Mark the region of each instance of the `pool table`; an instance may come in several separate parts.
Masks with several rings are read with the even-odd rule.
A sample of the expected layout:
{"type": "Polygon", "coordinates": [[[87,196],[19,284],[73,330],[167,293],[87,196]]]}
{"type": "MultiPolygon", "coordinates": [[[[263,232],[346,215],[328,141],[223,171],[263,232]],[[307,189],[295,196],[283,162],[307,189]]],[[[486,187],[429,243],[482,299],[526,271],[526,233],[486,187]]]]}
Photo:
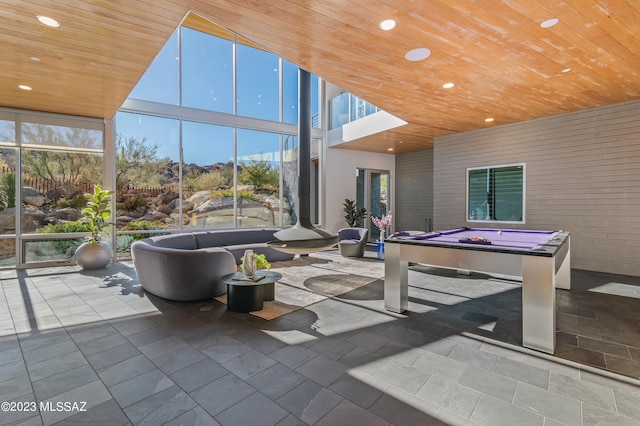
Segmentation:
{"type": "Polygon", "coordinates": [[[412,262],[466,271],[473,271],[522,277],[522,310],[523,346],[553,354],[555,349],[555,288],[570,289],[570,232],[504,229],[460,228],[450,230],[416,235],[400,233],[395,234],[385,240],[385,272],[384,293],[386,309],[397,313],[405,312],[408,307],[408,263],[412,262]]]}

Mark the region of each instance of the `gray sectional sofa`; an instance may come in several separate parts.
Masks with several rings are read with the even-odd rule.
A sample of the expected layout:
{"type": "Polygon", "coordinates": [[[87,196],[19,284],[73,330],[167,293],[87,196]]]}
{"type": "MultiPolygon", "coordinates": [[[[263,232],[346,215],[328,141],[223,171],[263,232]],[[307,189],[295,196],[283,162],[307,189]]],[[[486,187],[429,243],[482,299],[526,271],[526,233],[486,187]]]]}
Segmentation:
{"type": "Polygon", "coordinates": [[[132,258],[140,284],[146,291],[163,298],[179,301],[190,301],[206,299],[224,294],[227,286],[219,280],[222,276],[235,272],[245,251],[250,248],[256,253],[264,254],[269,262],[293,259],[293,255],[281,252],[267,246],[267,242],[275,239],[272,235],[280,229],[231,229],[193,232],[152,237],[137,241],[131,247],[132,258]]]}

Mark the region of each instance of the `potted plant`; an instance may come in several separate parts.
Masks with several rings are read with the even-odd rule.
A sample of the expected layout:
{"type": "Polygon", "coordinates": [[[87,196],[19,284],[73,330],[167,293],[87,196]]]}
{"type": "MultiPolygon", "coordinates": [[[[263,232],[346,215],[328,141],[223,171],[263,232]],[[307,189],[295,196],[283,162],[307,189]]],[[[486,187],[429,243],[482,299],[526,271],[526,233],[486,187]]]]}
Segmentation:
{"type": "Polygon", "coordinates": [[[361,227],[364,218],[366,213],[366,209],[362,208],[358,209],[355,201],[353,200],[345,199],[343,204],[344,208],[343,211],[346,213],[344,217],[346,222],[349,227],[361,227]]]}
{"type": "Polygon", "coordinates": [[[106,220],[112,214],[109,206],[112,192],[104,190],[99,186],[95,185],[93,194],[90,193],[84,194],[88,201],[86,206],[81,213],[85,218],[84,222],[87,229],[91,234],[84,243],[79,246],[75,253],[76,262],[84,269],[96,269],[105,267],[112,261],[112,252],[110,244],[102,240],[102,234],[110,235],[104,228],[114,224],[106,220]]]}

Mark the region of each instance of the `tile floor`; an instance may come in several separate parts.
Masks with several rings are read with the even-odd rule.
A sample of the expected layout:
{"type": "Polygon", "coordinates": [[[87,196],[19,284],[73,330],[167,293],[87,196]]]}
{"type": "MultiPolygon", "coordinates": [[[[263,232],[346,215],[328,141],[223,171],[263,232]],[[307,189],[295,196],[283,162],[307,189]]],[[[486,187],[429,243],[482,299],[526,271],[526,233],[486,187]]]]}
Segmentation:
{"type": "MultiPolygon", "coordinates": [[[[172,303],[145,294],[140,288],[131,264],[123,261],[98,272],[84,272],[73,266],[0,273],[0,394],[7,403],[0,413],[0,425],[82,424],[133,425],[379,425],[640,425],[640,388],[638,378],[640,313],[640,279],[573,270],[574,291],[558,291],[558,356],[546,355],[519,347],[519,283],[478,274],[466,276],[418,265],[410,273],[410,312],[406,315],[389,314],[383,308],[381,279],[337,297],[325,300],[271,321],[244,314],[231,313],[219,302],[172,303]]],[[[338,270],[353,274],[354,262],[326,252],[315,267],[334,275],[338,270]]],[[[365,274],[382,278],[382,263],[369,259],[365,274]]]]}

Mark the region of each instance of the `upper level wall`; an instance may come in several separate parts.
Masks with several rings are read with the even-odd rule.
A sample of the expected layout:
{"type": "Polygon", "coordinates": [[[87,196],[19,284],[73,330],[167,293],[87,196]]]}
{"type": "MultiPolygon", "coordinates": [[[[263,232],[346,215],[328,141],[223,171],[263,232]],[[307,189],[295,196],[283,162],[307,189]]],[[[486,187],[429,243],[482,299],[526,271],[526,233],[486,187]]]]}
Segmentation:
{"type": "Polygon", "coordinates": [[[345,199],[356,200],[356,168],[382,170],[388,170],[391,175],[391,184],[390,193],[392,214],[394,214],[395,187],[395,156],[390,154],[382,154],[343,149],[327,148],[325,153],[326,167],[324,185],[326,229],[333,232],[347,226],[344,217],[343,204],[345,199]]]}
{"type": "Polygon", "coordinates": [[[466,222],[466,168],[525,162],[526,166],[526,223],[516,227],[522,229],[566,230],[571,232],[572,268],[640,276],[640,101],[636,101],[435,139],[434,152],[434,229],[446,229],[461,226],[473,226],[473,222],[466,222]]]}

